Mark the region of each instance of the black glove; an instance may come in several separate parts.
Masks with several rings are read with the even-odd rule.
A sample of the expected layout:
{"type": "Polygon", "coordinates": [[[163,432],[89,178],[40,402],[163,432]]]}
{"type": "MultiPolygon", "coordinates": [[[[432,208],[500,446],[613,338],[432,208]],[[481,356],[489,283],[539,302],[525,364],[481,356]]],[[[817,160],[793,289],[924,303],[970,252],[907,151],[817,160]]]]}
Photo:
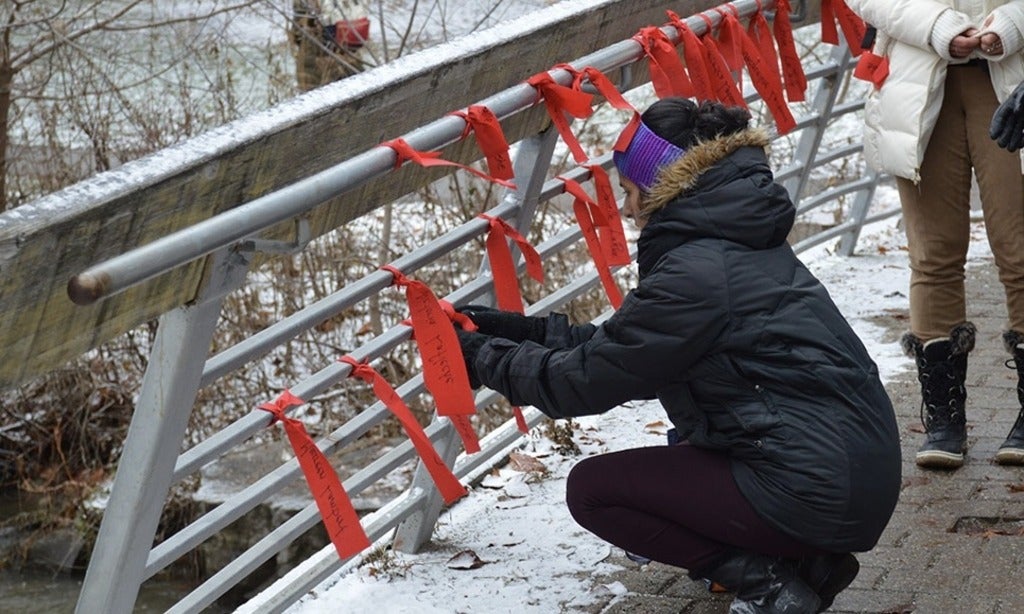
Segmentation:
{"type": "Polygon", "coordinates": [[[547,318],[543,317],[530,317],[518,313],[500,310],[480,305],[468,305],[463,307],[455,308],[458,312],[468,316],[477,326],[480,333],[504,338],[518,343],[529,340],[540,344],[544,344],[547,318]]]}
{"type": "Polygon", "coordinates": [[[457,327],[455,329],[462,351],[471,388],[479,388],[482,384],[476,370],[475,363],[477,356],[484,344],[486,344],[491,337],[487,335],[473,332],[465,331],[457,327]]]}
{"type": "Polygon", "coordinates": [[[1015,89],[999,107],[994,114],[990,126],[990,137],[996,141],[998,145],[1012,152],[1019,150],[1024,144],[1024,83],[1020,83],[1015,89]]]}

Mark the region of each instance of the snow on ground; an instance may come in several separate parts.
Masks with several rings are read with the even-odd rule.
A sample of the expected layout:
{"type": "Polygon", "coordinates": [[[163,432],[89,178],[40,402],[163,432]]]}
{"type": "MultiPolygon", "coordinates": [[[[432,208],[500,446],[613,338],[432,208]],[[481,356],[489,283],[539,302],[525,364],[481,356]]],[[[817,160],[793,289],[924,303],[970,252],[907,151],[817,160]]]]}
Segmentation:
{"type": "MultiPolygon", "coordinates": [[[[590,576],[619,568],[605,561],[613,548],[581,528],[572,519],[564,504],[565,476],[580,457],[563,457],[553,450],[553,443],[535,430],[517,452],[536,458],[546,466],[548,474],[542,477],[505,468],[487,478],[464,499],[443,513],[431,544],[418,555],[388,553],[373,562],[341,571],[288,611],[292,614],[326,614],[339,611],[432,614],[478,612],[514,612],[518,614],[547,614],[586,605],[601,594],[626,592],[621,584],[595,586],[590,576]]],[[[835,255],[825,246],[804,253],[801,257],[824,283],[873,356],[885,382],[914,367],[887,330],[873,322],[877,316],[906,311],[909,276],[904,234],[893,218],[865,228],[853,258],[835,255]]],[[[603,415],[579,419],[576,440],[585,456],[626,448],[662,444],[666,427],[661,407],[655,402],[621,407],[603,415]]],[[[981,222],[973,225],[969,267],[989,263],[990,254],[981,222]]],[[[876,196],[876,206],[882,209],[899,205],[894,189],[882,185],[876,196]]]]}

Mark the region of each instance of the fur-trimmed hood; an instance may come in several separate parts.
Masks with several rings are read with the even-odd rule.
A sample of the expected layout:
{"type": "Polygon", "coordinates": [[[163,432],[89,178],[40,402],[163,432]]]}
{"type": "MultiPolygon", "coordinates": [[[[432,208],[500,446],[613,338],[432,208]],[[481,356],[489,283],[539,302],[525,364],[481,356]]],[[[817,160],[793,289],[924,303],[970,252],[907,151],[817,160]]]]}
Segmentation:
{"type": "Polygon", "coordinates": [[[730,135],[699,143],[688,150],[683,156],[660,172],[657,181],[641,203],[641,212],[648,218],[638,241],[640,273],[644,274],[665,252],[682,243],[701,238],[718,238],[742,244],[754,249],[766,249],[778,246],[786,240],[795,218],[795,209],[784,188],[775,183],[768,161],[766,149],[770,141],[767,133],[759,129],[749,129],[730,135]]]}
{"type": "Polygon", "coordinates": [[[719,162],[741,147],[759,147],[766,150],[770,143],[769,135],[763,129],[750,129],[708,141],[703,141],[688,149],[684,155],[675,162],[660,171],[656,182],[641,203],[641,211],[648,216],[664,206],[676,196],[693,188],[700,176],[719,162]]]}

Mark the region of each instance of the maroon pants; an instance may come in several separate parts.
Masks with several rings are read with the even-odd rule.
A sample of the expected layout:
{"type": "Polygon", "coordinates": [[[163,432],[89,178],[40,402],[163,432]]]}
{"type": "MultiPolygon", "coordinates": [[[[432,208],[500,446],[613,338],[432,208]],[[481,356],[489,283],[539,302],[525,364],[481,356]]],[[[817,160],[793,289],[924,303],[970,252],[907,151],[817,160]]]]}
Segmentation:
{"type": "Polygon", "coordinates": [[[821,551],[790,538],[763,521],[737,487],[732,475],[728,456],[682,444],[631,449],[584,459],[574,467],[568,477],[566,498],[570,513],[579,524],[601,538],[631,553],[693,571],[715,564],[725,553],[740,550],[790,558],[816,554],[821,551]]]}

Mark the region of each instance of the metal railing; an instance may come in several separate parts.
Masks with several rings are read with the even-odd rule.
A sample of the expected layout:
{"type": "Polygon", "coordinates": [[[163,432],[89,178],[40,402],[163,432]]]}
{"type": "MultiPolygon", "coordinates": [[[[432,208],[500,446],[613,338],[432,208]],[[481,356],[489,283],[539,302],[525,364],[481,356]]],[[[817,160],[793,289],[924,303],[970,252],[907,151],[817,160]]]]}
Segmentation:
{"type": "MultiPolygon", "coordinates": [[[[207,352],[226,296],[244,286],[255,252],[271,248],[256,237],[274,224],[301,218],[324,200],[353,190],[369,181],[395,172],[396,153],[388,147],[375,147],[326,170],[85,270],[69,283],[72,298],[83,303],[101,300],[189,261],[213,254],[213,264],[197,301],[162,315],[135,413],[78,604],[78,612],[131,612],[141,584],[303,476],[294,457],[255,481],[153,548],[152,542],[169,488],[246,442],[273,422],[267,412],[256,409],[190,449],[179,452],[198,391],[345,310],[370,300],[393,285],[391,272],[376,270],[211,357],[207,352]]],[[[812,194],[815,173],[838,159],[857,159],[861,148],[855,143],[824,147],[826,131],[837,119],[860,111],[862,102],[839,101],[853,65],[846,47],[834,47],[824,60],[805,67],[812,98],[798,110],[791,160],[776,173],[796,201],[800,216],[837,208],[837,201],[851,199],[853,204],[841,206],[843,221],[793,245],[798,252],[840,237],[842,253],[852,253],[862,225],[892,213],[867,216],[878,177],[869,172],[812,194]]],[[[530,229],[538,206],[565,192],[563,181],[548,178],[559,135],[550,128],[515,143],[515,190],[508,190],[499,204],[486,213],[510,221],[523,235],[530,229]]],[[[362,527],[372,542],[393,535],[394,548],[413,552],[429,539],[443,502],[421,465],[406,490],[364,519],[362,527]]],[[[169,611],[201,611],[321,521],[316,505],[312,502],[193,589],[169,611]]],[[[511,419],[481,436],[481,452],[461,455],[457,434],[448,419],[435,418],[425,431],[443,459],[464,482],[501,461],[522,436],[511,419]]],[[[260,612],[280,612],[346,563],[329,545],[254,598],[260,612]]],[[[473,218],[387,264],[407,275],[463,249],[488,230],[487,220],[473,218]]],[[[575,68],[594,67],[606,73],[619,71],[623,90],[645,85],[628,81],[643,70],[643,52],[636,40],[626,39],[571,62],[575,68]]],[[[383,403],[377,401],[317,441],[328,457],[346,448],[391,415],[383,403]]],[[[408,441],[381,453],[342,483],[349,495],[357,495],[417,456],[408,441]]],[[[446,115],[401,137],[419,151],[438,150],[463,138],[466,120],[446,115]]],[[[503,120],[538,105],[538,91],[523,82],[478,102],[503,120]]],[[[530,316],[557,310],[600,285],[593,270],[536,301],[526,309],[530,316]]],[[[336,361],[289,387],[296,396],[309,400],[342,383],[353,367],[336,361]]],[[[369,362],[386,356],[411,338],[410,327],[398,324],[349,352],[354,359],[369,362]]],[[[455,305],[492,300],[493,280],[486,266],[476,278],[443,298],[455,305]]],[[[569,224],[536,247],[545,261],[582,242],[580,228],[569,224]]],[[[400,397],[406,401],[426,392],[422,373],[395,385],[400,397]]],[[[711,10],[685,20],[698,36],[722,17],[711,10]]],[[[737,0],[731,4],[745,17],[771,1],[737,0]]],[[[499,399],[495,392],[484,390],[475,395],[476,406],[483,411],[499,399]]],[[[562,174],[583,183],[591,180],[591,171],[581,166],[562,174]]],[[[548,72],[557,83],[570,84],[571,72],[555,67],[548,72]]],[[[528,425],[535,426],[544,417],[534,409],[524,408],[528,425]]],[[[589,161],[609,169],[609,154],[589,161]]],[[[664,30],[675,41],[674,28],[664,30]]],[[[756,94],[746,98],[756,106],[756,94]]]]}

